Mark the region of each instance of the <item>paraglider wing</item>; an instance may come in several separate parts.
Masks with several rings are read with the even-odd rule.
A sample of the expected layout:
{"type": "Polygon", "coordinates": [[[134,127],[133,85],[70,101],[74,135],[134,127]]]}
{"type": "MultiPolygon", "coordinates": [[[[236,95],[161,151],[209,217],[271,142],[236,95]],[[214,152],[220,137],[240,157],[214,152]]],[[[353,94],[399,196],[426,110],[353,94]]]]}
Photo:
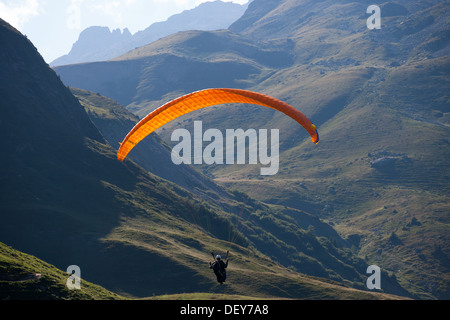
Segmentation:
{"type": "Polygon", "coordinates": [[[207,89],[191,93],[180,97],[165,104],[152,112],[135,125],[135,126],[127,135],[123,141],[117,154],[118,160],[123,161],[131,150],[143,139],[151,133],[172,120],[190,112],[211,106],[223,104],[234,103],[255,104],[271,108],[282,112],[295,120],[304,127],[311,137],[313,142],[317,144],[320,140],[316,128],[306,116],[296,109],[288,104],[270,96],[246,90],[222,88],[223,89],[207,89]]]}

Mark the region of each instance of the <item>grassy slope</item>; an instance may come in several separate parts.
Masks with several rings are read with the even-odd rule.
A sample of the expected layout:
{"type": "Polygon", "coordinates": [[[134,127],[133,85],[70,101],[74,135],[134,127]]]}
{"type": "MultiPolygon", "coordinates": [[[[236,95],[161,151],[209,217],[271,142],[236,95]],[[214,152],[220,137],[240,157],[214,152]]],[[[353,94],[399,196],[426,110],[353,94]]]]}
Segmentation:
{"type": "MultiPolygon", "coordinates": [[[[66,285],[69,274],[31,255],[26,254],[0,243],[0,299],[5,300],[122,300],[126,298],[87,281],[82,276],[80,290],[69,290],[66,285]]],[[[377,293],[363,292],[312,279],[302,279],[298,275],[288,276],[282,276],[273,274],[266,277],[271,281],[272,291],[278,295],[265,294],[256,296],[232,294],[233,288],[223,288],[224,286],[215,288],[214,293],[191,293],[154,296],[142,299],[161,300],[235,300],[272,299],[287,296],[295,297],[297,295],[317,299],[323,298],[328,299],[402,299],[399,297],[377,293]],[[282,287],[289,283],[297,288],[296,292],[287,293],[276,289],[280,281],[282,287]],[[303,290],[308,293],[301,293],[303,290]]],[[[245,281],[258,281],[249,277],[245,281]]],[[[238,287],[243,284],[237,282],[234,286],[238,287]]],[[[260,285],[270,285],[263,281],[260,285]]]]}
{"type": "MultiPolygon", "coordinates": [[[[121,225],[111,231],[102,241],[116,248],[117,252],[122,252],[129,246],[137,247],[143,256],[145,251],[163,264],[152,269],[164,269],[166,274],[162,273],[159,277],[163,277],[154,294],[159,294],[161,290],[174,291],[192,291],[201,288],[206,291],[217,289],[211,271],[204,266],[209,257],[209,252],[218,248],[222,251],[229,249],[233,252],[231,272],[232,282],[224,289],[226,293],[241,294],[256,294],[271,297],[311,297],[308,292],[297,289],[284,290],[286,286],[308,285],[299,283],[291,277],[294,273],[279,266],[274,271],[274,263],[254,250],[272,252],[276,259],[281,260],[304,272],[313,273],[323,269],[326,265],[335,272],[334,278],[338,279],[346,273],[352,274],[351,268],[342,264],[343,255],[339,248],[332,256],[327,256],[323,247],[327,241],[321,243],[313,236],[302,232],[295,220],[299,221],[305,229],[312,223],[316,228],[316,233],[328,237],[338,237],[337,234],[331,235],[332,229],[301,212],[292,212],[290,217],[285,216],[275,207],[269,211],[240,194],[229,194],[215,210],[199,208],[195,203],[185,212],[176,216],[166,216],[165,212],[123,219],[121,225]],[[189,280],[180,285],[180,278],[167,275],[182,261],[186,261],[184,272],[200,283],[200,287],[196,289],[194,283],[189,280]],[[299,243],[306,240],[317,247],[315,254],[299,243]],[[280,249],[289,252],[290,259],[283,258],[275,252],[280,249]],[[234,225],[230,225],[226,220],[230,218],[240,220],[234,225]],[[229,210],[233,207],[239,208],[239,215],[234,215],[229,210]],[[276,272],[285,282],[273,280],[276,272]],[[320,252],[324,255],[314,260],[313,255],[320,252]],[[255,278],[260,278],[258,286],[250,280],[255,278]],[[256,248],[247,247],[251,241],[256,248]],[[244,203],[239,203],[239,196],[244,203]],[[211,283],[202,279],[210,279],[211,283]],[[291,245],[297,246],[296,251],[291,245]],[[178,258],[181,251],[183,256],[178,258]],[[171,260],[173,265],[167,264],[171,260]],[[271,236],[267,231],[273,232],[271,236]]],[[[107,136],[118,129],[117,118],[124,111],[115,103],[111,113],[111,100],[91,93],[73,89],[82,103],[92,116],[96,113],[93,119],[97,124],[101,118],[109,124],[102,126],[103,133],[107,136]]],[[[317,298],[334,296],[321,292],[324,288],[318,286],[312,294],[317,298]]],[[[158,281],[150,273],[148,281],[158,281]]],[[[148,275],[139,275],[145,279],[148,275]]],[[[329,276],[326,272],[321,276],[329,276]]],[[[215,199],[221,198],[216,194],[215,199]]]]}
{"type": "Polygon", "coordinates": [[[81,280],[81,290],[69,290],[66,285],[69,274],[58,269],[52,265],[41,260],[31,255],[26,254],[16,250],[0,242],[0,300],[120,300],[124,298],[97,285],[95,285],[87,281],[81,280]]]}
{"type": "MultiPolygon", "coordinates": [[[[375,87],[367,87],[331,120],[320,126],[321,142],[316,148],[307,141],[281,155],[281,168],[278,176],[267,181],[248,181],[245,170],[232,180],[225,170],[223,174],[228,186],[234,186],[262,201],[306,208],[305,201],[312,209],[320,207],[317,213],[327,221],[333,221],[342,235],[360,234],[362,238],[360,254],[390,270],[394,271],[400,282],[425,298],[433,297],[428,292],[444,297],[448,294],[448,234],[448,230],[449,158],[450,152],[448,141],[449,130],[447,116],[448,107],[444,107],[440,99],[445,99],[438,93],[448,91],[448,58],[438,58],[425,61],[409,63],[401,67],[389,69],[384,82],[375,87]],[[384,155],[397,158],[396,169],[386,172],[381,172],[371,167],[370,162],[384,155]],[[388,239],[394,233],[402,239],[401,245],[392,246],[388,239]],[[411,225],[412,219],[417,219],[419,223],[411,225]],[[303,201],[298,202],[298,193],[303,201]]],[[[324,93],[329,85],[334,87],[334,82],[324,82],[320,88],[324,93]]],[[[320,99],[328,99],[323,94],[320,99]]],[[[345,83],[345,79],[337,82],[345,83]]]]}
{"type": "MultiPolygon", "coordinates": [[[[255,166],[220,166],[204,168],[227,186],[236,188],[261,201],[290,206],[316,213],[327,221],[332,221],[344,236],[359,234],[360,255],[395,273],[402,283],[422,298],[447,297],[449,293],[448,262],[448,218],[449,136],[448,89],[449,59],[439,51],[445,47],[445,38],[429,21],[442,21],[442,3],[423,12],[412,4],[412,13],[406,20],[403,15],[387,17],[383,36],[366,30],[361,19],[349,26],[346,16],[337,14],[338,20],[330,18],[338,12],[360,12],[361,5],[342,6],[338,4],[325,11],[325,16],[301,26],[292,36],[295,43],[295,65],[278,71],[252,88],[271,94],[301,108],[319,127],[322,142],[317,146],[311,145],[304,132],[296,131],[294,122],[261,110],[259,119],[272,119],[264,126],[283,128],[280,134],[282,150],[280,172],[276,177],[260,178],[255,166]],[[371,162],[383,156],[396,158],[396,167],[389,171],[380,171],[371,167],[371,162]],[[394,233],[403,241],[394,246],[390,240],[394,233]],[[343,25],[338,34],[329,31],[337,25],[343,25]],[[291,132],[298,134],[295,140],[291,132]]],[[[221,111],[217,109],[193,115],[214,129],[260,127],[259,123],[248,120],[236,110],[221,111]]],[[[288,0],[284,5],[267,17],[267,28],[273,28],[276,17],[292,13],[297,4],[288,0]]],[[[245,32],[264,38],[268,32],[262,19],[255,27],[245,32]]],[[[168,126],[165,132],[185,124],[178,122],[168,126]]],[[[247,108],[247,112],[256,116],[257,108],[247,108]]],[[[160,132],[167,142],[168,136],[160,132]]],[[[294,29],[283,26],[289,32],[294,29]]]]}
{"type": "MultiPolygon", "coordinates": [[[[264,40],[289,36],[288,42],[277,39],[278,48],[289,53],[289,64],[282,67],[258,63],[239,52],[221,58],[236,66],[241,63],[251,66],[238,80],[223,73],[224,68],[210,69],[229,86],[240,86],[268,93],[295,105],[319,125],[321,144],[313,146],[302,131],[290,119],[253,107],[203,110],[172,123],[158,133],[169,143],[171,130],[182,126],[190,130],[192,120],[201,118],[206,126],[222,129],[231,128],[281,128],[281,171],[276,177],[260,178],[254,166],[221,166],[200,168],[217,177],[218,182],[245,192],[258,200],[308,211],[335,225],[342,235],[352,236],[360,255],[396,275],[400,282],[422,298],[449,297],[448,260],[448,158],[449,154],[448,127],[448,61],[445,52],[448,41],[445,35],[447,6],[437,1],[395,1],[406,8],[397,12],[383,3],[383,29],[370,31],[365,27],[367,3],[343,1],[318,3],[289,0],[258,20],[248,28],[240,28],[237,32],[264,40]],[[382,156],[396,158],[395,171],[380,171],[371,167],[370,162],[382,156]],[[391,240],[399,237],[401,242],[391,240]]],[[[187,40],[195,38],[190,32],[185,38],[180,34],[134,52],[143,56],[171,55],[184,58],[174,61],[161,59],[149,69],[141,86],[141,99],[128,106],[142,115],[170,99],[193,88],[181,86],[193,69],[179,69],[183,65],[190,65],[189,52],[182,50],[187,40]],[[165,78],[166,89],[160,92],[159,77],[165,78]]],[[[207,51],[207,55],[199,57],[202,63],[221,61],[219,52],[207,51]]],[[[220,83],[206,79],[198,85],[213,86],[220,83]]],[[[265,1],[254,1],[251,6],[264,5],[265,1]]],[[[116,64],[128,62],[123,56],[116,64]]]]}
{"type": "MultiPolygon", "coordinates": [[[[230,181],[226,171],[222,173],[225,182],[263,201],[304,207],[305,202],[327,221],[333,221],[337,229],[344,235],[359,234],[360,254],[385,269],[393,271],[400,282],[423,298],[448,297],[449,292],[448,263],[449,160],[450,150],[448,140],[449,130],[448,115],[449,59],[439,51],[445,42],[438,32],[419,46],[409,50],[426,32],[430,15],[437,21],[442,18],[439,5],[424,12],[419,11],[407,19],[396,17],[386,19],[385,37],[391,36],[391,43],[386,43],[383,38],[366,32],[362,35],[350,35],[328,41],[328,48],[343,48],[333,56],[334,60],[358,59],[358,52],[373,53],[368,59],[361,60],[362,66],[345,66],[334,63],[322,63],[324,59],[315,57],[305,66],[281,71],[280,76],[271,78],[257,87],[281,94],[298,105],[306,105],[309,115],[317,117],[316,109],[320,110],[338,96],[347,98],[332,104],[337,111],[328,110],[329,119],[318,117],[321,142],[316,148],[307,141],[281,154],[282,168],[279,176],[266,182],[246,180],[246,170],[230,181]],[[394,157],[397,161],[395,169],[382,172],[371,167],[370,162],[384,155],[394,157]],[[348,78],[349,72],[358,75],[356,71],[368,70],[365,76],[361,71],[353,84],[348,78]],[[346,49],[359,36],[359,48],[353,52],[346,49]],[[396,29],[400,21],[406,21],[407,27],[396,29]],[[294,194],[300,194],[302,202],[295,201],[294,194]],[[297,84],[298,77],[308,79],[297,84]],[[403,60],[402,65],[392,64],[403,60]],[[401,241],[394,241],[396,235],[401,241]]],[[[298,38],[298,48],[310,47],[307,42],[321,35],[319,30],[308,39],[308,29],[302,28],[302,38],[298,38]]],[[[300,59],[304,61],[305,55],[301,52],[300,59]]],[[[431,25],[429,34],[434,32],[431,25]]]]}

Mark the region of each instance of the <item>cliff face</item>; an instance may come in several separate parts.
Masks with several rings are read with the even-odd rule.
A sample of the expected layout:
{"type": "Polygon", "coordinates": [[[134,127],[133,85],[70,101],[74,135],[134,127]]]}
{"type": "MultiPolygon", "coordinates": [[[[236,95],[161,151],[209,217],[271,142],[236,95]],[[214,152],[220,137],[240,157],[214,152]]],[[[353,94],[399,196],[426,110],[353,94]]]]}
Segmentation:
{"type": "Polygon", "coordinates": [[[111,30],[107,27],[93,26],[84,30],[80,33],[79,38],[73,45],[71,50],[68,54],[58,58],[51,62],[51,65],[59,65],[79,63],[93,61],[101,61],[110,59],[123,53],[128,47],[123,45],[132,39],[132,35],[126,27],[122,32],[120,29],[111,30]]]}

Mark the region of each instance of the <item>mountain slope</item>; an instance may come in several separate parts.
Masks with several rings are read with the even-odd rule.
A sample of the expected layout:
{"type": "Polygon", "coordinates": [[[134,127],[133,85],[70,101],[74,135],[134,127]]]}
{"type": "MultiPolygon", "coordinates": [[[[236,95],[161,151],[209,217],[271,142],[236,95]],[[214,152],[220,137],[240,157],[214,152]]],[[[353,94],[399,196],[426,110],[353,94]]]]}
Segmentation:
{"type": "Polygon", "coordinates": [[[250,5],[244,16],[233,24],[228,31],[201,33],[186,32],[168,37],[101,66],[92,64],[55,69],[66,83],[113,96],[141,117],[167,101],[184,93],[208,87],[227,86],[253,90],[273,95],[297,107],[318,125],[321,141],[317,146],[311,144],[305,133],[295,122],[270,110],[247,106],[205,109],[168,124],[158,133],[169,146],[171,132],[178,127],[192,129],[191,121],[201,119],[205,127],[223,130],[230,128],[280,128],[280,172],[274,177],[260,177],[256,166],[205,166],[199,167],[227,187],[236,188],[265,203],[303,210],[334,225],[340,234],[355,240],[355,255],[394,274],[404,287],[423,299],[449,298],[448,198],[449,156],[449,37],[449,3],[436,0],[424,1],[391,1],[381,4],[382,29],[369,31],[366,24],[369,1],[255,0],[250,5]],[[259,61],[254,54],[248,55],[248,46],[253,47],[253,52],[279,53],[281,65],[275,65],[271,59],[259,61]],[[139,71],[139,77],[128,83],[116,65],[139,71]],[[95,76],[100,71],[112,70],[107,79],[95,76]],[[229,39],[218,43],[230,43],[229,47],[218,46],[212,39],[229,39]],[[119,90],[130,83],[130,93],[123,93],[119,90]],[[223,69],[216,63],[224,61],[223,69]],[[238,44],[249,42],[247,47],[238,44]]]}
{"type": "MultiPolygon", "coordinates": [[[[243,165],[239,170],[226,166],[209,168],[210,172],[227,186],[237,188],[261,201],[303,209],[335,224],[341,233],[358,239],[359,255],[387,270],[393,271],[400,282],[423,298],[447,298],[449,294],[448,200],[449,154],[448,92],[450,87],[449,78],[448,2],[394,1],[382,6],[382,30],[368,30],[365,26],[367,3],[351,1],[281,1],[274,10],[266,1],[253,1],[241,22],[252,12],[262,12],[257,20],[241,30],[232,25],[231,30],[261,41],[270,41],[288,36],[292,44],[293,65],[278,71],[251,88],[257,91],[268,93],[296,106],[318,124],[321,141],[318,146],[311,145],[303,132],[282,115],[258,114],[251,108],[252,121],[242,115],[234,117],[217,110],[201,113],[202,120],[214,128],[259,127],[257,120],[271,119],[265,126],[280,128],[281,149],[287,151],[280,155],[280,173],[275,177],[258,179],[257,169],[243,165]],[[427,235],[427,241],[418,235],[427,235]],[[401,241],[392,241],[397,236],[401,241]]],[[[170,133],[178,124],[165,128],[170,133]]],[[[169,142],[168,136],[161,133],[162,138],[169,142]]]]}
{"type": "MultiPolygon", "coordinates": [[[[1,102],[2,121],[0,132],[7,139],[2,139],[1,179],[0,232],[2,242],[19,250],[33,255],[63,270],[74,264],[80,267],[84,279],[126,297],[147,297],[164,293],[195,292],[217,292],[257,297],[305,298],[346,298],[389,299],[398,297],[348,288],[347,283],[353,281],[363,289],[363,271],[358,270],[363,263],[349,258],[346,251],[324,238],[317,238],[312,231],[304,232],[294,219],[281,209],[276,210],[258,203],[238,192],[242,202],[231,203],[235,210],[241,207],[241,212],[225,211],[209,205],[187,190],[145,171],[130,160],[120,163],[116,158],[116,150],[107,143],[77,100],[42,59],[29,41],[4,21],[0,19],[0,39],[4,47],[0,55],[1,102]],[[232,265],[227,286],[218,289],[213,275],[207,264],[212,250],[219,253],[231,250],[232,265]],[[275,258],[327,277],[329,265],[337,282],[304,275],[288,269],[274,260],[275,258]],[[316,259],[307,253],[317,249],[323,254],[316,259]],[[333,248],[329,253],[325,247],[333,248]],[[273,228],[273,234],[266,229],[273,228]],[[235,223],[240,218],[241,225],[235,223]]],[[[394,279],[387,277],[393,285],[392,291],[403,292],[394,279]]]]}
{"type": "MultiPolygon", "coordinates": [[[[113,251],[102,238],[121,223],[122,218],[156,212],[184,212],[185,203],[176,192],[185,194],[181,189],[176,189],[157,177],[147,173],[132,163],[124,165],[116,161],[115,152],[105,141],[76,99],[48,67],[31,44],[15,30],[2,21],[0,37],[4,46],[1,54],[2,104],[2,115],[9,121],[3,123],[1,132],[4,137],[1,144],[3,153],[1,169],[2,202],[1,207],[2,220],[1,229],[2,241],[19,249],[33,254],[63,269],[69,265],[78,264],[87,278],[100,283],[103,277],[111,278],[110,268],[99,269],[99,262],[114,257],[113,251]]],[[[115,266],[121,270],[124,262],[119,260],[115,266]]],[[[144,257],[150,263],[152,254],[147,252],[144,257]]],[[[168,260],[161,259],[168,264],[172,264],[168,260]]],[[[124,282],[130,275],[124,275],[124,282]]]]}
{"type": "MultiPolygon", "coordinates": [[[[359,234],[360,253],[384,268],[394,271],[400,281],[424,298],[440,297],[445,299],[449,296],[448,259],[448,205],[449,147],[448,143],[449,127],[448,117],[449,65],[448,17],[449,4],[438,1],[392,1],[381,6],[382,29],[372,31],[365,28],[365,20],[370,15],[363,15],[368,3],[347,1],[314,3],[310,1],[283,1],[277,8],[260,15],[257,23],[245,25],[244,20],[233,25],[230,29],[265,41],[282,34],[289,35],[296,44],[296,69],[283,70],[257,87],[261,91],[275,92],[295,105],[301,105],[320,124],[321,144],[316,149],[304,143],[285,152],[279,181],[253,192],[254,184],[241,180],[242,190],[264,201],[294,205],[298,197],[286,198],[285,194],[299,190],[307,203],[318,205],[315,195],[321,194],[319,215],[340,225],[336,228],[344,234],[359,234]],[[349,72],[355,74],[365,70],[367,75],[347,86],[349,72]],[[327,8],[328,20],[318,16],[320,7],[327,8]],[[299,14],[296,20],[285,18],[295,12],[299,14]],[[295,183],[303,183],[307,189],[300,190],[295,183]],[[356,13],[351,20],[345,15],[353,11],[356,13]],[[421,239],[421,235],[430,240],[421,239]]],[[[250,12],[259,10],[266,2],[254,1],[249,8],[250,12]]]]}
{"type": "Polygon", "coordinates": [[[275,68],[286,66],[290,64],[292,59],[285,52],[284,44],[280,44],[280,48],[271,46],[265,48],[245,38],[226,30],[212,32],[200,31],[189,31],[177,33],[135,50],[110,61],[54,67],[66,85],[98,93],[116,100],[133,111],[139,109],[138,115],[143,116],[145,112],[152,110],[162,102],[176,95],[210,87],[249,87],[262,77],[266,77],[275,68]]]}
{"type": "Polygon", "coordinates": [[[123,300],[124,298],[118,295],[108,291],[98,286],[82,280],[80,290],[68,290],[66,283],[70,275],[43,261],[33,256],[17,251],[10,247],[0,243],[0,300],[123,300]]]}
{"type": "MultiPolygon", "coordinates": [[[[143,141],[132,157],[153,172],[162,172],[163,175],[170,171],[169,180],[178,181],[210,205],[229,213],[234,212],[235,216],[231,215],[232,222],[237,230],[229,230],[227,234],[222,232],[218,233],[214,227],[214,219],[209,218],[200,220],[193,217],[194,222],[201,225],[208,230],[215,229],[215,235],[232,243],[238,242],[242,244],[249,243],[274,259],[308,274],[316,275],[334,279],[340,279],[345,282],[349,280],[357,282],[358,274],[348,265],[353,265],[358,270],[364,269],[362,262],[348,260],[345,250],[348,243],[337,234],[333,228],[305,212],[298,210],[288,210],[274,207],[269,207],[254,201],[243,194],[222,189],[211,181],[197,173],[187,166],[180,168],[174,168],[169,157],[169,148],[158,146],[157,142],[157,135],[143,141]],[[332,248],[325,248],[329,240],[337,246],[333,252],[326,252],[332,248]],[[312,234],[325,238],[318,241],[312,234]],[[306,247],[303,243],[309,243],[306,247]],[[303,232],[308,229],[308,233],[303,232]]],[[[78,89],[71,88],[86,109],[91,118],[106,138],[114,145],[126,134],[131,124],[124,124],[122,118],[132,122],[135,117],[115,102],[107,98],[78,89]],[[117,137],[118,131],[122,133],[117,137]]],[[[398,294],[408,294],[398,288],[394,281],[391,289],[398,294]]]]}
{"type": "MultiPolygon", "coordinates": [[[[157,135],[153,134],[142,142],[141,147],[134,150],[128,157],[137,162],[140,166],[156,175],[165,179],[171,181],[193,193],[197,194],[206,201],[215,202],[220,205],[232,200],[232,195],[209,179],[186,165],[177,165],[173,164],[170,154],[171,150],[157,135]],[[225,201],[220,199],[225,197],[225,201]]],[[[75,95],[85,109],[90,118],[108,142],[117,149],[120,144],[126,135],[140,119],[136,116],[112,99],[80,89],[71,88],[71,92],[75,95]]]]}
{"type": "Polygon", "coordinates": [[[126,27],[122,32],[118,29],[110,31],[108,27],[90,27],[81,32],[78,40],[73,46],[71,50],[68,54],[54,60],[50,65],[54,66],[97,61],[105,61],[114,58],[140,46],[146,45],[161,38],[180,31],[191,30],[212,30],[225,29],[240,17],[245,12],[247,5],[240,5],[232,2],[212,1],[201,4],[197,7],[169,17],[166,21],[154,23],[144,30],[139,31],[132,35],[126,27]]]}

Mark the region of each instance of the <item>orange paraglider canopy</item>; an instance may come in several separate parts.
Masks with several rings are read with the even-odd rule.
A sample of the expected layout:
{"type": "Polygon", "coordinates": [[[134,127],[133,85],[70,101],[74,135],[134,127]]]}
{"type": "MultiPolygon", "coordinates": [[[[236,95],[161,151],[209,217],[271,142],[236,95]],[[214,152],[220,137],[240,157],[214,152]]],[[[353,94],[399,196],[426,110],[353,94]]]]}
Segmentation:
{"type": "Polygon", "coordinates": [[[313,143],[317,144],[320,141],[316,127],[306,116],[296,109],[288,104],[270,96],[250,91],[237,89],[219,88],[221,89],[207,89],[195,92],[182,96],[167,103],[152,112],[135,125],[135,126],[126,136],[121,145],[117,155],[118,160],[123,161],[131,150],[142,140],[148,135],[165,124],[187,113],[207,107],[222,104],[234,103],[255,104],[271,108],[282,112],[297,121],[310,135],[313,143]]]}

